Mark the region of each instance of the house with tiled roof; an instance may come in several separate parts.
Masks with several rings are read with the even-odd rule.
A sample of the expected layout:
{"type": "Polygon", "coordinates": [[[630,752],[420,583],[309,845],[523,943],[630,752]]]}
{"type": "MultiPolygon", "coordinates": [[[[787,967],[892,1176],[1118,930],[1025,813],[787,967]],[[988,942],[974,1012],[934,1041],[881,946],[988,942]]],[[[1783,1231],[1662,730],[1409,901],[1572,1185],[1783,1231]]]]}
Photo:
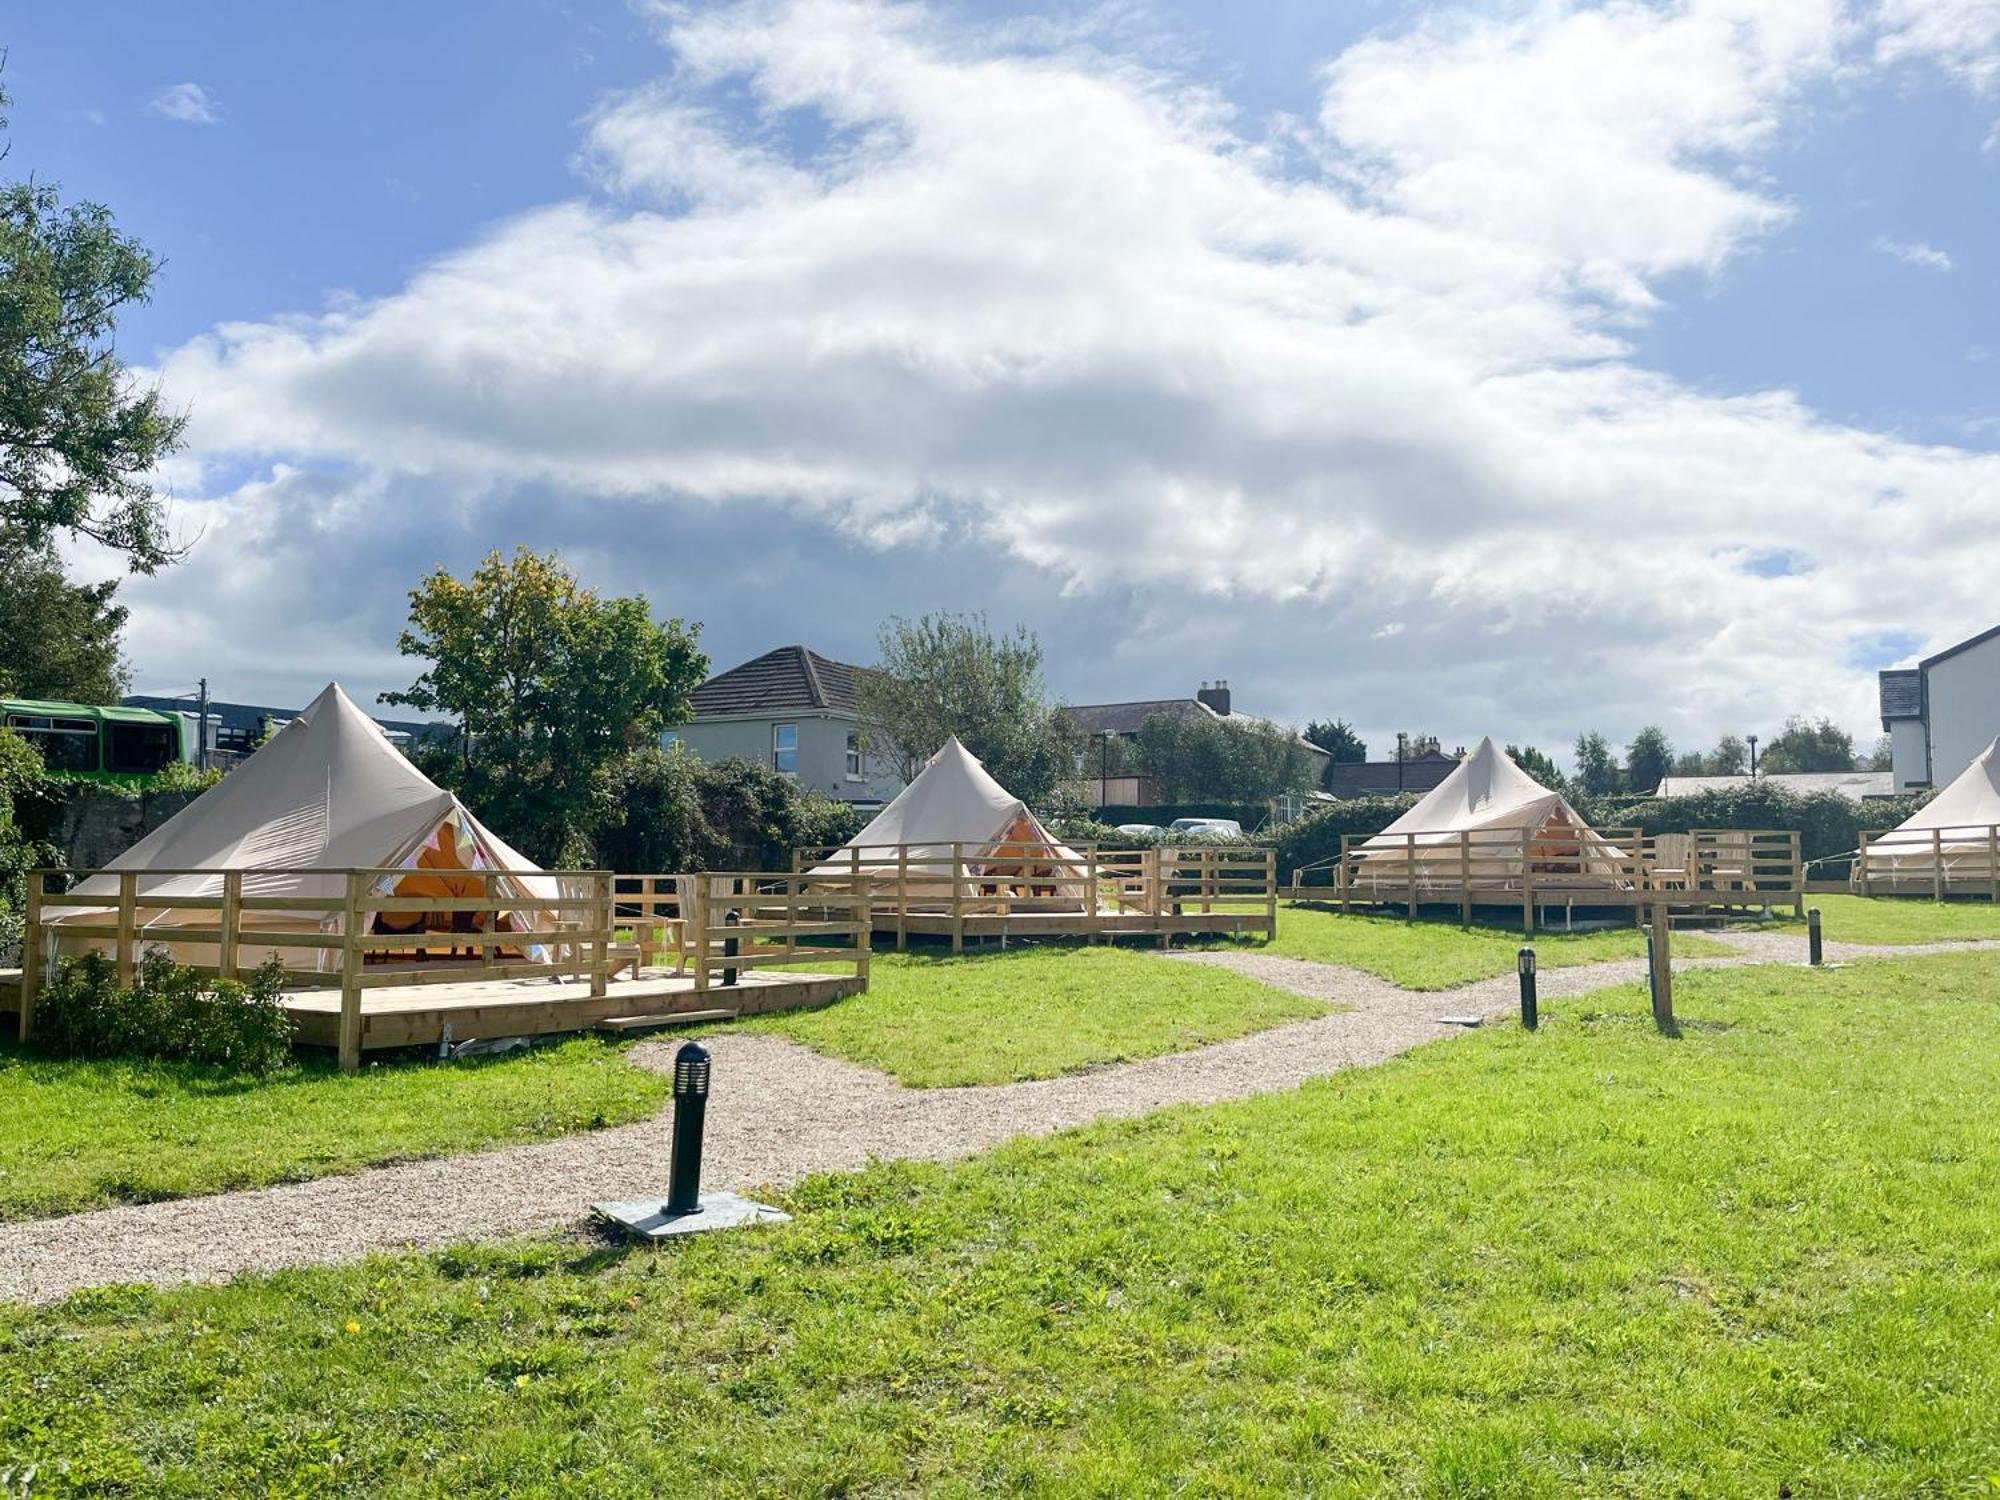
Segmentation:
{"type": "Polygon", "coordinates": [[[867,808],[881,805],[903,788],[903,782],[886,760],[864,749],[855,692],[856,667],[822,655],[800,644],[777,648],[708,679],[691,696],[694,719],[666,732],[664,744],[680,743],[709,762],[735,758],[767,765],[826,795],[867,808]]]}
{"type": "Polygon", "coordinates": [[[1881,723],[1891,740],[1893,777],[1897,792],[1939,786],[1954,780],[2000,733],[2000,625],[1925,657],[1913,667],[1880,671],[1878,679],[1881,723]]]}
{"type": "MultiPolygon", "coordinates": [[[[1202,682],[1196,694],[1187,697],[1067,706],[1062,710],[1086,749],[1083,769],[1097,806],[1149,804],[1157,800],[1157,789],[1145,776],[1090,774],[1100,755],[1108,760],[1110,742],[1135,743],[1143,723],[1154,717],[1221,719],[1288,729],[1271,720],[1235,709],[1228,681],[1202,682]]],[[[1309,755],[1314,783],[1320,781],[1331,758],[1323,748],[1300,737],[1300,744],[1309,755]]]]}

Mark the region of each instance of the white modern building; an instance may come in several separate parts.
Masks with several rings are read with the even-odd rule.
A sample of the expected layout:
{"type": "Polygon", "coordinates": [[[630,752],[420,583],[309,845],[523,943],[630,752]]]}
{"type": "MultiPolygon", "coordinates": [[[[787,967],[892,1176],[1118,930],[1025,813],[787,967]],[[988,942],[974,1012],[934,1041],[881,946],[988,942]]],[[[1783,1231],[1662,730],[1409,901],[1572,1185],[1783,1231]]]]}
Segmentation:
{"type": "Polygon", "coordinates": [[[1887,670],[1878,674],[1882,728],[1891,737],[1893,777],[1898,791],[1942,785],[1956,777],[2000,735],[2000,625],[1921,660],[1915,667],[1887,670]]]}

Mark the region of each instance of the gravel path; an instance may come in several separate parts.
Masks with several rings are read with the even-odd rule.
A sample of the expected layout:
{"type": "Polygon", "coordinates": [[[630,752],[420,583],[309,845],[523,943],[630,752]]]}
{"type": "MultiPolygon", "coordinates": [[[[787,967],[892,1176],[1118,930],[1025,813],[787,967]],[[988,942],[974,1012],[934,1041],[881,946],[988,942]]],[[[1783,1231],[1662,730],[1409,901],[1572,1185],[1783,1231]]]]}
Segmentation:
{"type": "MultiPolygon", "coordinates": [[[[724,1034],[710,1039],[717,1083],[708,1114],[704,1186],[714,1190],[786,1185],[814,1172],[857,1169],[876,1159],[953,1160],[1024,1134],[1046,1134],[1102,1119],[1137,1116],[1177,1104],[1204,1104],[1291,1089],[1312,1078],[1376,1063],[1460,1029],[1439,1017],[1505,1014],[1517,1003],[1513,975],[1439,992],[1408,992],[1357,970],[1254,953],[1175,954],[1174,961],[1218,966],[1348,1008],[1191,1051],[1044,1080],[987,1087],[919,1090],[772,1035],[724,1034]]],[[[663,1191],[671,1128],[666,1113],[642,1123],[521,1147],[387,1167],[300,1183],[0,1226],[0,1299],[46,1302],[83,1287],[123,1282],[223,1281],[239,1273],[347,1261],[373,1251],[427,1247],[577,1225],[593,1202],[663,1191]]],[[[1554,1000],[1645,977],[1642,960],[1543,970],[1539,993],[1554,1000]]],[[[1770,934],[1732,934],[1743,957],[1688,960],[1687,968],[1802,959],[1803,940],[1770,934]]],[[[1890,949],[1830,945],[1829,958],[1887,957],[2000,946],[1987,942],[1890,949]]],[[[634,1050],[634,1061],[667,1067],[672,1045],[652,1042],[634,1050]]]]}

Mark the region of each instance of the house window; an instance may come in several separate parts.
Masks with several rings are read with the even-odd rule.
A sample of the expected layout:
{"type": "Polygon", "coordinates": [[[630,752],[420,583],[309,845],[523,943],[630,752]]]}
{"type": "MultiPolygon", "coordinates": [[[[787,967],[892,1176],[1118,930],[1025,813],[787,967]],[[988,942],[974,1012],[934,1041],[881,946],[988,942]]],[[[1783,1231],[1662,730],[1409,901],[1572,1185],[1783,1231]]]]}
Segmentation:
{"type": "Polygon", "coordinates": [[[798,767],[798,736],[797,725],[792,723],[780,723],[773,726],[773,768],[783,774],[795,775],[798,767]]]}
{"type": "Polygon", "coordinates": [[[862,753],[859,733],[849,733],[846,737],[846,776],[852,780],[859,780],[863,778],[862,765],[862,753]]]}

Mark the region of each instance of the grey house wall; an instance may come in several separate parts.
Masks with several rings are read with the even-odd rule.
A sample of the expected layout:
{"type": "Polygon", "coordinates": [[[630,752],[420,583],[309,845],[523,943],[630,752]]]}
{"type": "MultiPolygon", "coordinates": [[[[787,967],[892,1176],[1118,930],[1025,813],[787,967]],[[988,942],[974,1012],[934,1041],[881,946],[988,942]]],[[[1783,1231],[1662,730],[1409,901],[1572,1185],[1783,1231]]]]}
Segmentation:
{"type": "Polygon", "coordinates": [[[856,717],[823,710],[802,710],[764,715],[712,717],[681,725],[669,732],[708,763],[736,757],[767,766],[773,765],[773,727],[780,723],[796,724],[798,731],[798,783],[842,801],[885,802],[902,790],[904,783],[881,758],[864,754],[862,778],[849,778],[846,769],[847,736],[859,729],[856,717]]]}
{"type": "Polygon", "coordinates": [[[1950,782],[2000,734],[2000,638],[1995,636],[1937,662],[1926,670],[1931,778],[1940,788],[1950,782]]]}

